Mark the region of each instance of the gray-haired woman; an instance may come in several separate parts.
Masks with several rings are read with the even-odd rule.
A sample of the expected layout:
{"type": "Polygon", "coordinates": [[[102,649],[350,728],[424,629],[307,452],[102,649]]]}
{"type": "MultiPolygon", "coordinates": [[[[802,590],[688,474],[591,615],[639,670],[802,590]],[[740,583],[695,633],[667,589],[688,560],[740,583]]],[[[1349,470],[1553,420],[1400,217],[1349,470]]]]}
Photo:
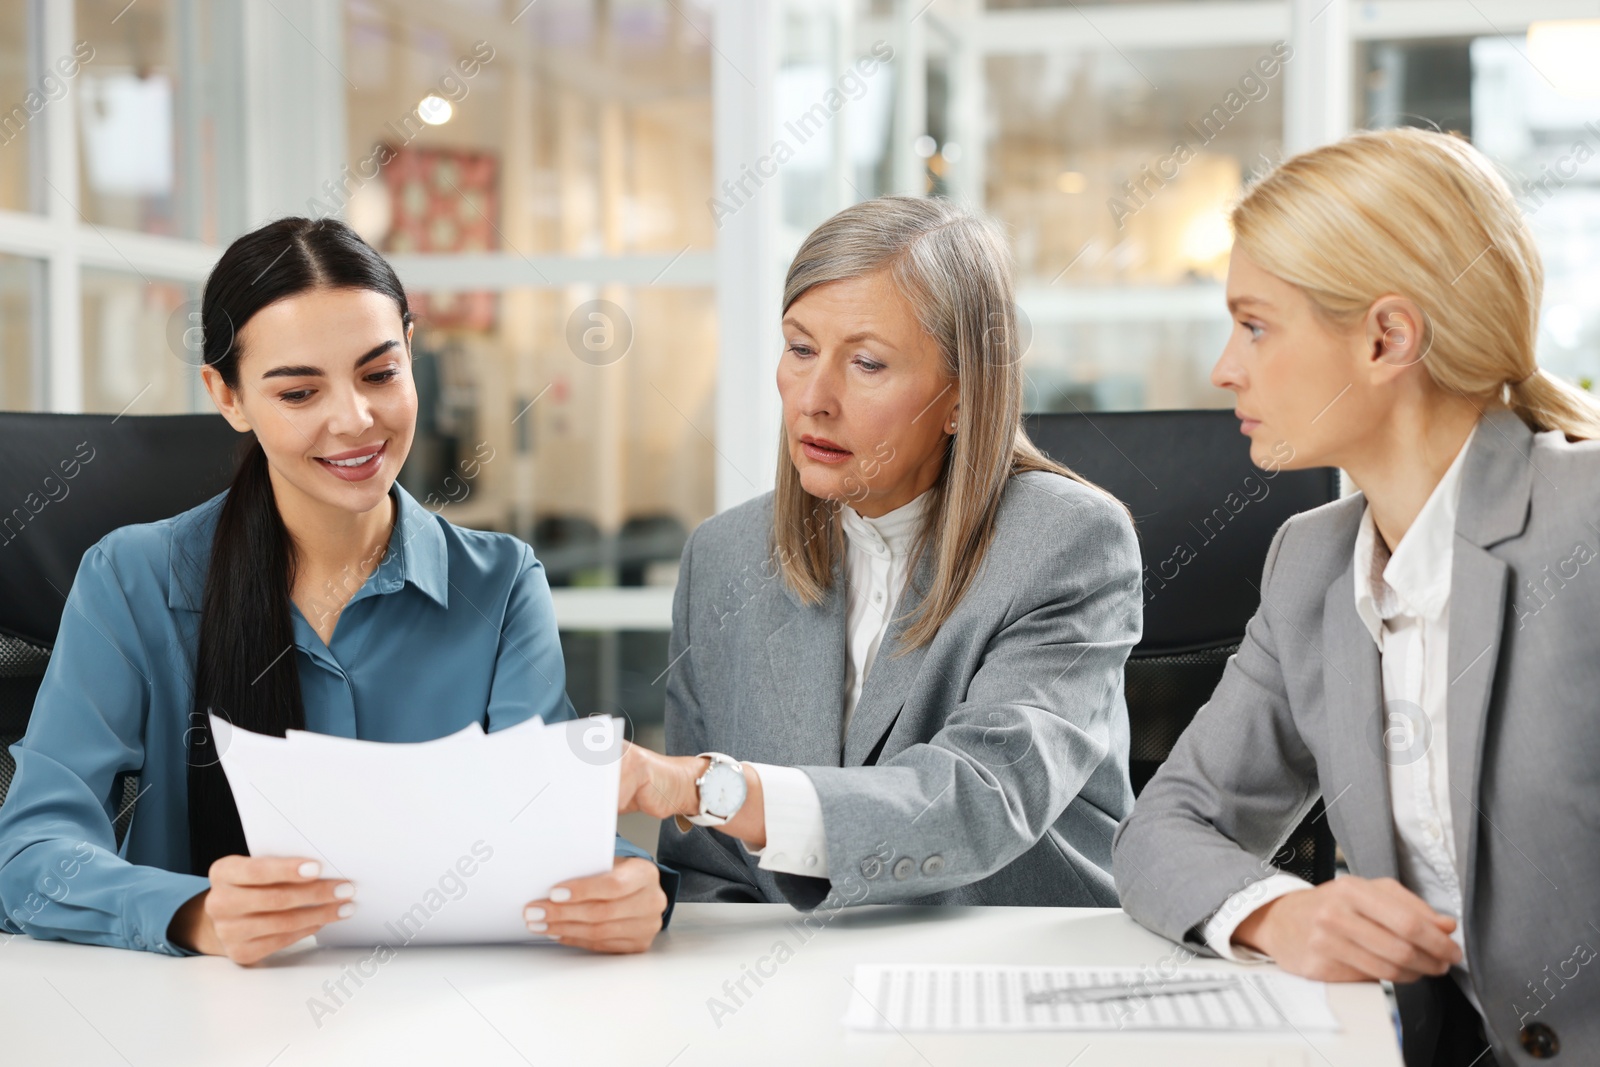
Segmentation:
{"type": "Polygon", "coordinates": [[[620,807],[665,818],[660,855],[683,874],[679,900],[787,901],[798,907],[871,902],[1115,906],[1109,845],[1132,803],[1122,669],[1141,631],[1140,557],[1129,517],[1115,500],[1040,453],[1021,430],[1022,381],[1009,258],[998,228],[942,200],[887,196],[843,210],[807,237],[789,271],[783,305],[785,346],[776,377],[784,412],[776,490],[706,521],[685,545],[675,602],[666,716],[668,757],[631,745],[623,759],[620,807]]]}

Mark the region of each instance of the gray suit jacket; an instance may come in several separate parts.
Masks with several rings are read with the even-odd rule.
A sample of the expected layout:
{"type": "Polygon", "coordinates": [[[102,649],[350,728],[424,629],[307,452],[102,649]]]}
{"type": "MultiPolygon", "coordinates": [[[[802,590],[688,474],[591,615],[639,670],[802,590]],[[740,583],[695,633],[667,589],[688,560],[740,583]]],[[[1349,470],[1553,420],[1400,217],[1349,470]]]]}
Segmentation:
{"type": "MultiPolygon", "coordinates": [[[[1450,623],[1447,763],[1471,977],[1501,1063],[1529,1063],[1518,1029],[1544,1025],[1585,1063],[1600,1055],[1600,849],[1595,835],[1600,829],[1600,640],[1600,442],[1568,443],[1560,433],[1533,434],[1512,412],[1486,415],[1465,458],[1453,558],[1450,623]]],[[[1289,520],[1273,541],[1262,582],[1262,604],[1218,686],[1118,831],[1113,861],[1124,908],[1156,933],[1200,947],[1196,929],[1232,894],[1271,870],[1269,857],[1319,797],[1328,798],[1328,820],[1355,875],[1397,878],[1396,845],[1384,758],[1380,658],[1354,607],[1353,548],[1365,500],[1358,494],[1289,520]]],[[[1448,977],[1398,987],[1408,1064],[1428,1064],[1438,1031],[1439,983],[1448,977]]]]}
{"type": "Polygon", "coordinates": [[[710,519],[695,531],[684,549],[675,600],[666,706],[667,750],[674,755],[719,750],[740,759],[802,768],[819,792],[826,836],[829,880],[763,871],[738,841],[715,830],[663,824],[660,856],[684,875],[679,900],[786,901],[806,910],[822,903],[905,903],[1114,906],[1117,901],[1110,874],[1110,835],[1132,804],[1127,768],[1129,738],[1121,669],[1142,625],[1139,553],[1131,522],[1114,500],[1062,476],[1037,472],[1014,476],[1004,491],[988,556],[962,602],[930,644],[898,656],[904,617],[930,585],[933,570],[926,560],[913,575],[870,671],[845,737],[841,733],[846,651],[846,594],[840,577],[819,606],[806,607],[785,587],[772,557],[770,493],[710,519]]]}

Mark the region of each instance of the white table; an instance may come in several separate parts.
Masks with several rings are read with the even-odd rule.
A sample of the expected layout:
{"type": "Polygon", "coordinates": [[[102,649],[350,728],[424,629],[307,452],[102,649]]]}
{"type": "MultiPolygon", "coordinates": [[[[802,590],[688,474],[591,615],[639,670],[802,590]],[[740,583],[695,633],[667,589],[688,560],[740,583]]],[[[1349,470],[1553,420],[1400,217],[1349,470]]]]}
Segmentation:
{"type": "MultiPolygon", "coordinates": [[[[236,1065],[283,1067],[299,1064],[558,1064],[666,1066],[805,1064],[823,1067],[858,1064],[952,1067],[964,1064],[1179,1065],[1195,1067],[1401,1067],[1384,992],[1374,984],[1331,986],[1331,1004],[1344,1029],[1326,1035],[886,1034],[846,1031],[840,1020],[853,993],[848,981],[857,962],[977,962],[1154,966],[1173,957],[1175,946],[1139,928],[1117,909],[871,907],[837,912],[803,940],[798,913],[784,905],[683,905],[649,954],[603,958],[560,946],[409,947],[380,964],[369,951],[318,949],[308,942],[251,969],[216,958],[177,959],[139,952],[13,938],[0,946],[0,1062],[17,1065],[236,1065]],[[731,1004],[723,982],[736,981],[783,940],[793,953],[731,1013],[714,1021],[708,998],[731,1004]],[[364,964],[371,977],[344,980],[348,996],[323,988],[364,964]]],[[[1229,966],[1201,958],[1189,966],[1229,966]]]]}

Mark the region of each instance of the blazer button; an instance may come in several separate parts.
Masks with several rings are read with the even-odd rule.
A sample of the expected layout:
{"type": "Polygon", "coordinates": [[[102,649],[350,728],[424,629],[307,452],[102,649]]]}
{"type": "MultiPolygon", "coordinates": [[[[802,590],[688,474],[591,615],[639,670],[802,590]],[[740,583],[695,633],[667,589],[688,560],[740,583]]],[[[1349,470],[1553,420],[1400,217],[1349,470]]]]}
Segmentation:
{"type": "Polygon", "coordinates": [[[897,861],[892,869],[893,876],[897,880],[904,880],[912,873],[915,868],[915,863],[913,859],[909,857],[903,857],[897,861]]]}
{"type": "Polygon", "coordinates": [[[942,856],[935,854],[925,859],[921,867],[922,873],[926,876],[933,876],[938,874],[943,870],[944,862],[942,856]]]}
{"type": "Polygon", "coordinates": [[[1542,1023],[1535,1022],[1528,1025],[1520,1031],[1520,1042],[1524,1050],[1535,1059],[1553,1058],[1559,1053],[1560,1045],[1557,1036],[1550,1027],[1542,1023]]]}
{"type": "Polygon", "coordinates": [[[871,856],[862,862],[860,868],[864,877],[870,880],[875,879],[883,872],[883,863],[875,856],[871,856]]]}

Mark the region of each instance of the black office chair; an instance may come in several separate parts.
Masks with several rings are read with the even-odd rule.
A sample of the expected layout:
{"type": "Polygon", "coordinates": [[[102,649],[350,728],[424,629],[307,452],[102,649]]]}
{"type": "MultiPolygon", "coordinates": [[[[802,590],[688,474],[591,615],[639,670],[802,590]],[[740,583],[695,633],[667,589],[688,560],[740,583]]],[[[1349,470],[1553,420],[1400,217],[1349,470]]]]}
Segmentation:
{"type": "MultiPolygon", "coordinates": [[[[1130,774],[1136,795],[1142,790],[1214,689],[1258,605],[1261,572],[1273,534],[1291,515],[1338,499],[1338,471],[1328,468],[1270,473],[1254,467],[1236,417],[1229,411],[1155,411],[1147,412],[1029,415],[1024,421],[1030,437],[1043,451],[1120,498],[1133,514],[1143,556],[1145,607],[1143,638],[1126,663],[1125,684],[1131,731],[1130,774]]],[[[1319,801],[1274,857],[1275,864],[1316,884],[1334,877],[1335,846],[1319,801]]]]}
{"type": "MultiPolygon", "coordinates": [[[[220,415],[126,416],[0,412],[0,591],[0,802],[8,789],[15,769],[9,746],[24,734],[58,631],[68,593],[84,553],[107,533],[124,525],[168,518],[203,502],[228,486],[242,439],[220,415]]],[[[119,845],[132,818],[137,778],[127,774],[121,784],[117,837],[119,845]]]]}

